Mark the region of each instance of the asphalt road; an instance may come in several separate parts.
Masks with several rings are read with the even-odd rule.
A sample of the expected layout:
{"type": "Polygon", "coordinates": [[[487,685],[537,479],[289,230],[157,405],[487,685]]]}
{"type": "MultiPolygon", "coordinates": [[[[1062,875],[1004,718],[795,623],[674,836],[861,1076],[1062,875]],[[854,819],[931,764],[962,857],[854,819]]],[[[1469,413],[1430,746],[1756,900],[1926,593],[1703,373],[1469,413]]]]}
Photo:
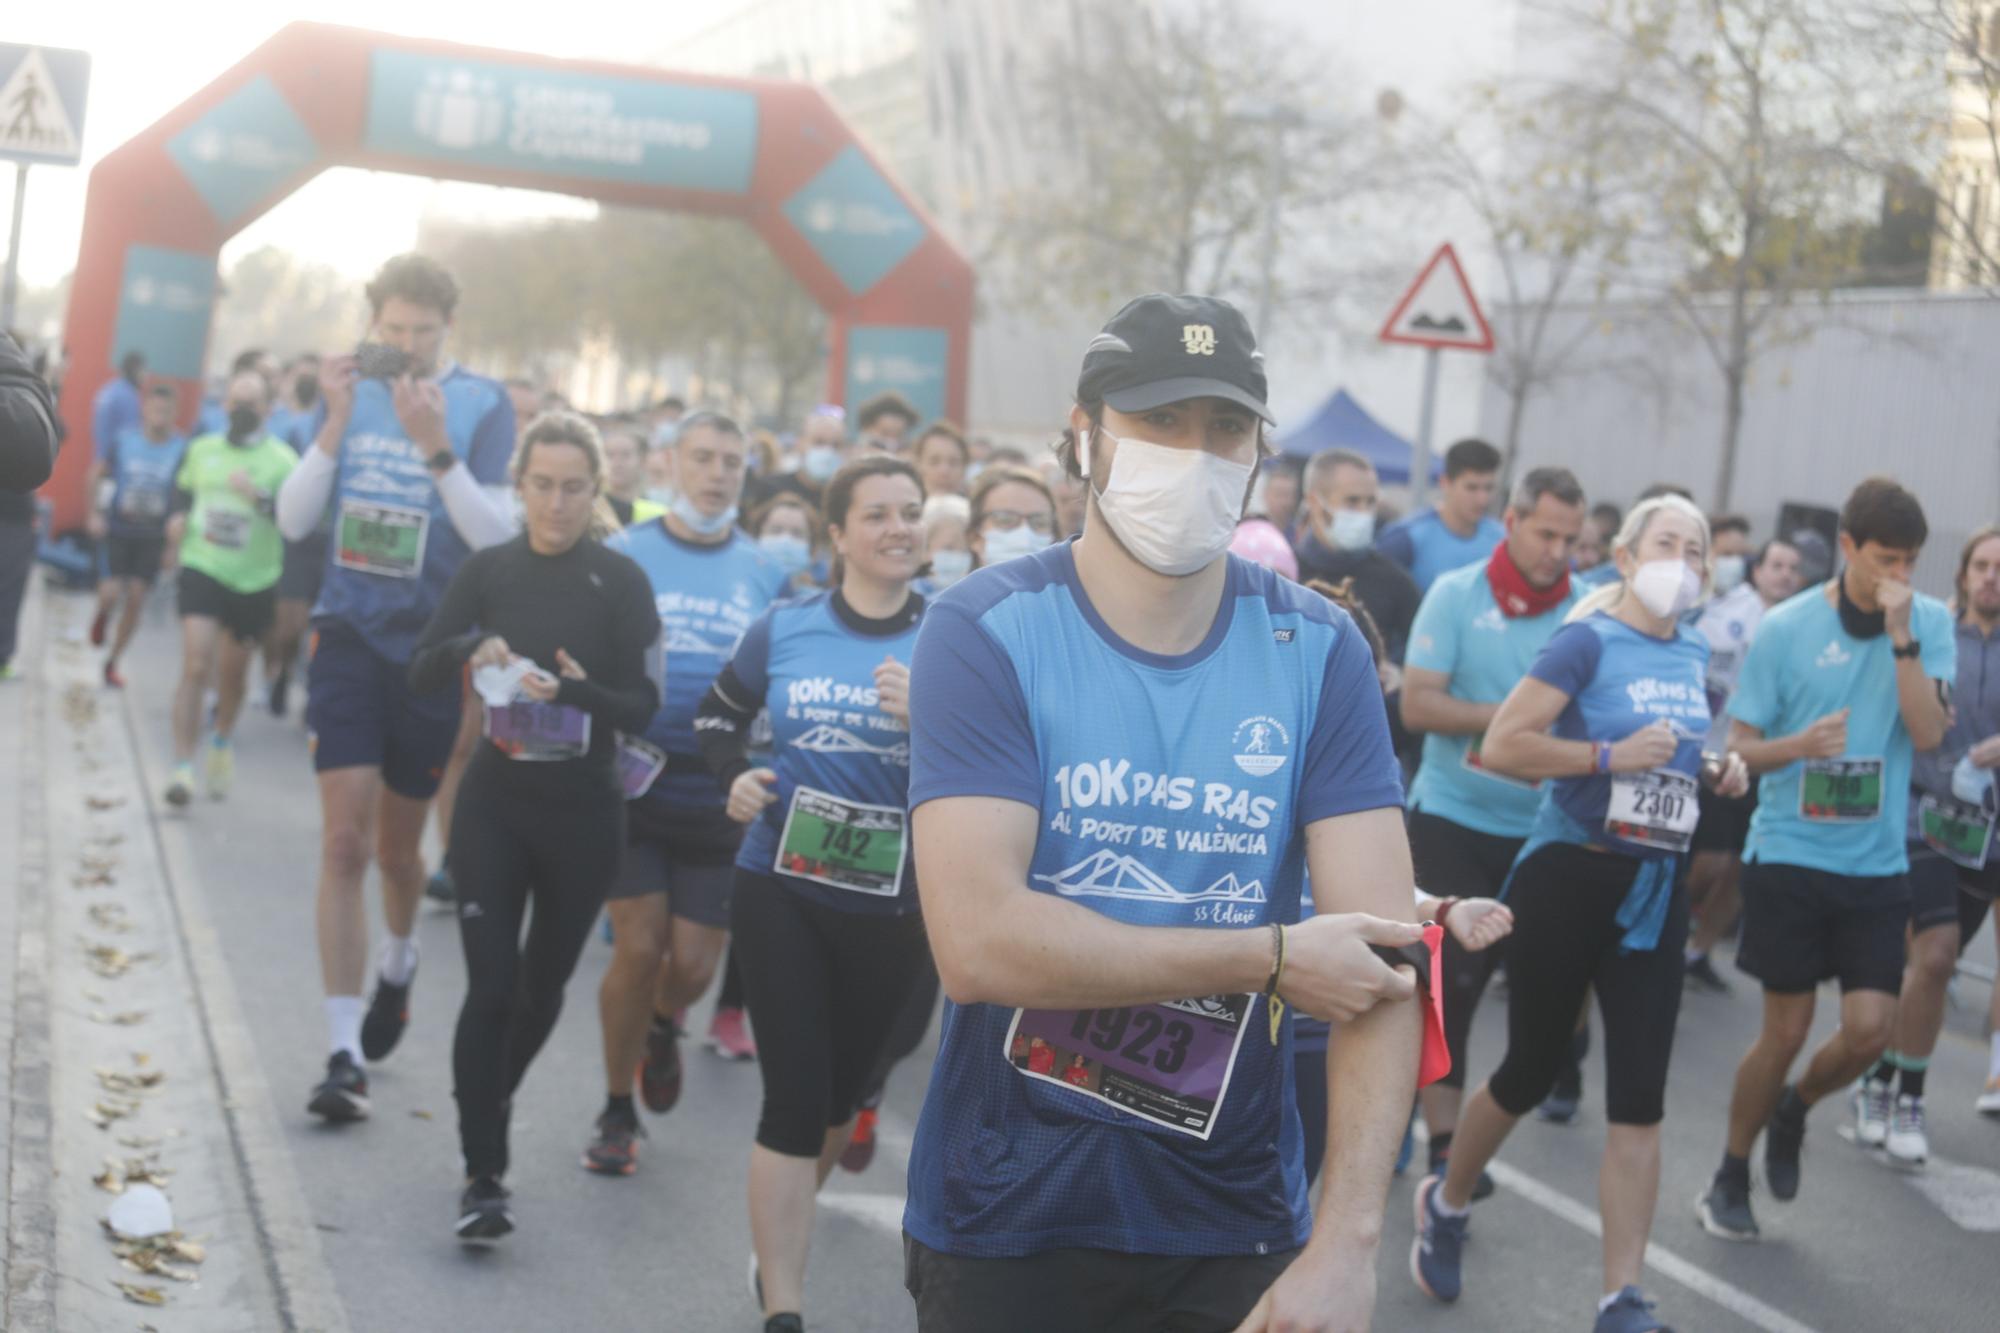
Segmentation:
{"type": "MultiPolygon", "coordinates": [[[[497,1253],[467,1254],[452,1239],[459,1174],[449,1082],[449,1043],[463,976],[452,917],[427,909],[419,927],[423,957],[411,1028],[398,1052],[372,1069],[373,1120],[328,1130],[303,1111],[325,1055],[312,921],[318,821],[304,730],[292,721],[249,715],[239,730],[236,792],[163,821],[169,853],[184,854],[237,1000],[282,1141],[347,1319],[355,1330],[613,1328],[752,1330],[759,1326],[742,1281],[749,1246],[742,1178],[759,1092],[756,1066],[728,1064],[690,1044],[686,1097],[671,1115],[653,1119],[637,1177],[610,1181],[583,1173],[577,1161],[602,1096],[595,991],[610,950],[593,940],[569,989],[567,1011],[517,1099],[513,1146],[518,1232],[497,1253]]],[[[2000,1124],[1970,1110],[1984,1072],[1985,984],[1963,979],[1930,1079],[1934,1163],[1922,1174],[1894,1172],[1840,1138],[1841,1108],[1822,1106],[1810,1124],[1803,1192],[1789,1207],[1758,1196],[1765,1243],[1735,1247],[1707,1238],[1692,1221],[1691,1201],[1716,1164],[1729,1078],[1756,1025],[1757,1000],[1746,982],[1727,998],[1690,994],[1682,1013],[1665,1126],[1663,1182],[1648,1284],[1680,1330],[1993,1329],[1990,1274],[2000,1222],[2000,1124]]],[[[1588,1069],[1584,1117],[1570,1129],[1525,1122],[1502,1154],[1501,1191],[1475,1211],[1463,1302],[1447,1310],[1417,1295],[1407,1275],[1413,1176],[1398,1181],[1390,1199],[1379,1265],[1379,1329],[1585,1329],[1599,1291],[1594,1190],[1602,1127],[1599,1069],[1588,1069]]],[[[915,1326],[900,1280],[901,1150],[923,1095],[931,1051],[927,1045],[892,1080],[883,1154],[864,1176],[835,1175],[815,1234],[807,1312],[813,1329],[887,1331],[915,1326]]],[[[164,780],[168,697],[177,663],[173,624],[156,608],[125,668],[152,801],[164,780]]],[[[1504,1002],[1488,998],[1473,1042],[1476,1077],[1498,1060],[1504,1002]]],[[[1992,963],[1991,933],[1974,944],[1972,957],[1992,963]]],[[[1820,1032],[1830,1027],[1833,1004],[1821,1003],[1820,1032]]]]}

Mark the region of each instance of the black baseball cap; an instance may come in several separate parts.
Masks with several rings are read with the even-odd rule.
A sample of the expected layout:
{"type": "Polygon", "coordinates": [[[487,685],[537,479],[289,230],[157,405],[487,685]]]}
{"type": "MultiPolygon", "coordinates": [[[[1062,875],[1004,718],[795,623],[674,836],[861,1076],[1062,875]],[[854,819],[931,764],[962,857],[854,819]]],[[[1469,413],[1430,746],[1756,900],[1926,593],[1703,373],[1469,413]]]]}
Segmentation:
{"type": "Polygon", "coordinates": [[[1137,413],[1170,403],[1205,397],[1222,398],[1248,409],[1271,425],[1276,424],[1266,404],[1267,384],[1263,362],[1247,320],[1231,303],[1212,296],[1153,294],[1133,299],[1112,318],[1086,348],[1076,393],[1079,402],[1102,401],[1120,412],[1137,413]]]}

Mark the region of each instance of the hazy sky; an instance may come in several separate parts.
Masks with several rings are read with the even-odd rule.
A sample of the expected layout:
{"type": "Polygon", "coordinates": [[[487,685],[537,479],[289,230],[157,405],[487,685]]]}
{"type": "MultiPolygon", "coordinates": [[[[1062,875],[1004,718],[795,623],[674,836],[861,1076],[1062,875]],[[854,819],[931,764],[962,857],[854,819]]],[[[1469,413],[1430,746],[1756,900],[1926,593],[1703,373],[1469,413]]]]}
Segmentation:
{"type": "MultiPolygon", "coordinates": [[[[744,0],[637,5],[610,0],[563,0],[559,5],[506,5],[484,0],[281,0],[278,4],[207,0],[193,6],[160,5],[156,0],[74,0],[49,5],[7,0],[0,40],[83,49],[93,56],[82,166],[71,168],[36,166],[30,171],[21,263],[23,280],[36,286],[54,282],[74,265],[90,166],[146,128],[290,21],[305,19],[554,55],[640,61],[738,8],[744,0]]],[[[427,208],[486,213],[589,209],[579,202],[552,196],[345,169],[324,173],[233,239],[224,256],[272,243],[353,273],[369,272],[385,256],[412,244],[419,218],[427,208]]],[[[10,215],[15,175],[0,168],[0,228],[10,215]]]]}

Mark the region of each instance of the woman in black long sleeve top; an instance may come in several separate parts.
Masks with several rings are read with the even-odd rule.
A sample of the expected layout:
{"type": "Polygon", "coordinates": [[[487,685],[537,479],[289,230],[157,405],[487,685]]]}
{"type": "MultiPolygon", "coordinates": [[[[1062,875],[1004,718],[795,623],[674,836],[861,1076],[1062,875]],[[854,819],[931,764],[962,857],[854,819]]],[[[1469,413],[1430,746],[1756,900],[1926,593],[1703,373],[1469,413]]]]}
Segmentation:
{"type": "Polygon", "coordinates": [[[513,721],[533,711],[552,733],[574,738],[588,726],[588,749],[576,757],[535,760],[516,757],[500,744],[509,719],[488,708],[489,742],[478,747],[458,791],[450,856],[469,986],[456,1031],[452,1064],[467,1182],[456,1231],[464,1241],[491,1241],[513,1229],[506,1188],[508,1114],[512,1092],[557,1020],[564,990],[616,871],[625,841],[625,805],[616,774],[617,732],[642,732],[660,703],[650,662],[661,631],[650,586],[637,564],[585,537],[603,474],[601,444],[589,423],[565,413],[539,417],[524,433],[512,469],[527,529],[520,537],[472,555],[456,573],[410,664],[410,686],[421,693],[442,688],[463,671],[528,659],[539,669],[520,685],[539,710],[507,709],[513,721]],[[520,935],[531,897],[535,905],[524,946],[520,935]]]}

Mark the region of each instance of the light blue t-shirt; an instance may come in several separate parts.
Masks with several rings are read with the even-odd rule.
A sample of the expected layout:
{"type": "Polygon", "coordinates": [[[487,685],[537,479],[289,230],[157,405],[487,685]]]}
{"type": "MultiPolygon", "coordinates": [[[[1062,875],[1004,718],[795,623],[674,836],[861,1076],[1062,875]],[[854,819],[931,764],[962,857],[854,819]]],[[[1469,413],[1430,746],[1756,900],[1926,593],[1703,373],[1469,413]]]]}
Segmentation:
{"type": "MultiPolygon", "coordinates": [[[[1173,657],[1131,647],[1102,620],[1080,586],[1069,542],[971,573],[928,607],[912,667],[912,809],[937,798],[982,795],[1020,803],[1036,811],[1037,833],[1026,886],[1131,925],[1237,930],[1299,919],[1305,828],[1319,819],[1400,805],[1401,788],[1370,648],[1347,615],[1316,594],[1233,555],[1216,621],[1198,647],[1173,657]]],[[[1266,1253],[1302,1244],[1310,1230],[1288,1024],[1273,1042],[1259,996],[1229,1028],[1239,1034],[1204,1131],[1189,1131],[1025,1070],[1008,1040],[1016,1011],[996,1005],[950,1005],[911,1159],[905,1230],[929,1248],[970,1257],[1016,1257],[1067,1246],[1182,1257],[1266,1253]]],[[[1198,1062],[1220,1070],[1212,1028],[1187,1063],[1163,1034],[1184,1025],[1152,1006],[1077,1015],[1106,1057],[1151,1058],[1168,1085],[1198,1062]]],[[[1246,997],[1194,997],[1176,1013],[1212,1013],[1246,997]]]]}
{"type": "MultiPolygon", "coordinates": [[[[352,414],[340,444],[331,505],[333,528],[325,579],[313,615],[315,623],[341,623],[354,629],[376,654],[394,663],[407,662],[450,580],[470,551],[445,510],[435,478],[397,418],[386,382],[366,378],[357,383],[352,414]]],[[[510,399],[498,382],[453,366],[439,381],[445,400],[446,429],[454,453],[483,487],[504,484],[515,443],[515,418],[510,399]]]]}
{"type": "MultiPolygon", "coordinates": [[[[1559,627],[1577,595],[1575,591],[1559,605],[1535,617],[1508,617],[1500,610],[1483,563],[1460,568],[1440,577],[1423,599],[1412,627],[1404,666],[1438,672],[1448,677],[1448,695],[1471,702],[1497,704],[1506,698],[1559,627]]],[[[1523,839],[1529,834],[1541,796],[1540,784],[1504,777],[1478,766],[1475,746],[1482,736],[1428,733],[1423,738],[1421,765],[1410,789],[1410,806],[1484,834],[1523,839]]]]}
{"type": "MultiPolygon", "coordinates": [[[[736,680],[770,716],[775,801],[748,827],[736,862],[740,869],[772,876],[788,821],[814,819],[815,795],[794,804],[800,788],[848,802],[894,810],[896,823],[908,805],[910,751],[908,726],[881,709],[874,670],[890,657],[909,666],[925,600],[919,595],[888,625],[865,622],[826,591],[771,606],[746,632],[729,664],[736,680]]],[[[918,910],[918,900],[906,829],[868,827],[882,821],[863,811],[859,820],[817,818],[811,826],[835,837],[845,832],[844,849],[880,867],[880,884],[840,887],[837,874],[778,874],[786,888],[841,912],[897,916],[918,910]],[[893,835],[901,861],[892,878],[884,857],[868,853],[870,839],[879,852],[893,835]]]]}
{"type": "Polygon", "coordinates": [[[324,420],[324,406],[319,404],[301,410],[287,402],[279,405],[272,410],[265,423],[265,431],[287,443],[301,456],[313,445],[320,422],[324,420]]]}
{"type": "Polygon", "coordinates": [[[1490,558],[1496,544],[1505,538],[1505,528],[1492,516],[1482,516],[1471,536],[1460,536],[1448,527],[1435,506],[1404,518],[1383,531],[1377,541],[1377,547],[1409,571],[1421,590],[1427,591],[1441,575],[1490,558]]]}
{"type": "Polygon", "coordinates": [[[171,509],[176,477],[188,443],[186,437],[173,433],[165,441],[154,442],[138,427],[127,427],[115,436],[100,458],[115,486],[106,520],[108,533],[123,537],[154,537],[162,535],[171,509]]]}
{"type": "MultiPolygon", "coordinates": [[[[634,560],[648,576],[662,625],[665,660],[661,707],[644,735],[671,756],[699,759],[693,723],[699,704],[751,625],[779,595],[785,584],[785,573],[745,533],[733,529],[726,540],[709,546],[680,540],[667,529],[664,519],[655,519],[617,532],[606,544],[634,560]]],[[[720,809],[726,802],[725,795],[703,765],[675,765],[657,779],[648,796],[680,809],[720,809]]]]}
{"type": "MultiPolygon", "coordinates": [[[[1746,656],[1728,714],[1773,739],[1798,733],[1815,721],[1842,708],[1849,709],[1844,759],[1879,763],[1877,810],[1870,819],[1808,819],[1802,811],[1802,778],[1810,761],[1799,761],[1764,774],[1744,854],[1746,861],[1794,865],[1852,877],[1894,876],[1908,869],[1905,842],[1913,746],[1900,714],[1892,640],[1886,633],[1863,641],[1847,634],[1829,597],[1829,584],[1818,584],[1767,613],[1746,656]]],[[[1951,682],[1956,676],[1956,637],[1949,613],[1938,600],[1917,593],[1912,608],[1911,635],[1920,642],[1922,672],[1933,680],[1951,682]]]]}
{"type": "MultiPolygon", "coordinates": [[[[1660,768],[1698,780],[1710,717],[1704,679],[1710,650],[1706,639],[1690,627],[1678,626],[1671,640],[1656,639],[1601,611],[1560,628],[1549,640],[1528,674],[1570,696],[1550,732],[1561,739],[1616,742],[1660,720],[1674,727],[1680,742],[1672,758],[1660,768]]],[[[1614,776],[1604,773],[1554,779],[1546,797],[1584,829],[1603,837],[1603,845],[1635,855],[1661,855],[1658,848],[1611,835],[1606,823],[1614,776]]]]}

